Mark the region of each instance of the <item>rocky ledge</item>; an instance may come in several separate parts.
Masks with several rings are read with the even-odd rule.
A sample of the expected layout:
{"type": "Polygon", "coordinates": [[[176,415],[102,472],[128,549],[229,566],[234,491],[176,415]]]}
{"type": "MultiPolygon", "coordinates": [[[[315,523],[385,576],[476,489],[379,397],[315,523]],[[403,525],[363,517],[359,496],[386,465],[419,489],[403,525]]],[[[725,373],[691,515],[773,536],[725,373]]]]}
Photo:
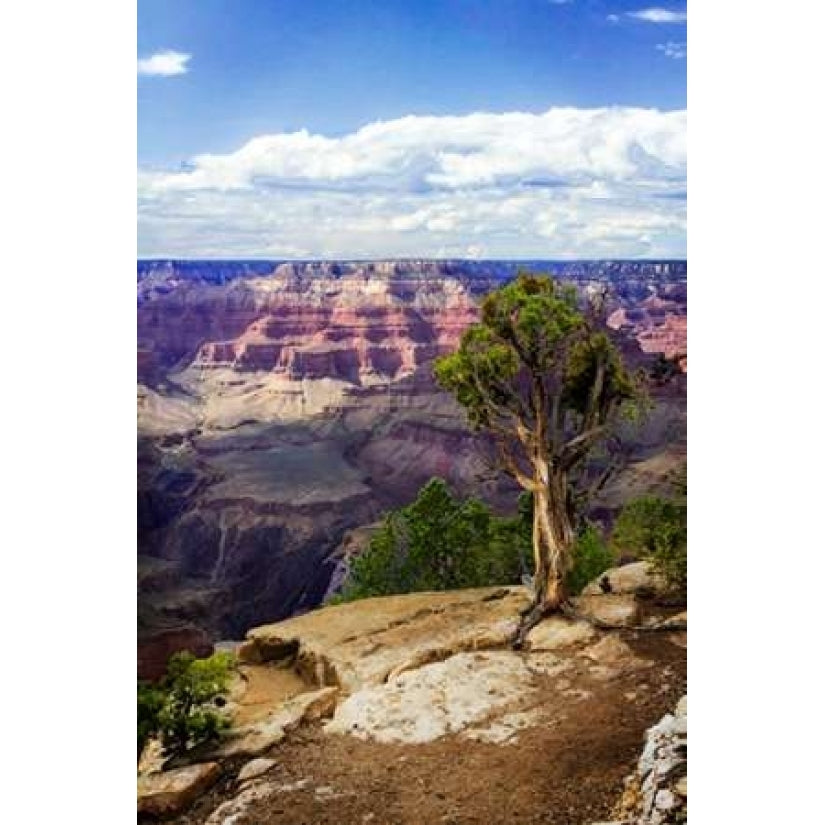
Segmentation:
{"type": "MultiPolygon", "coordinates": [[[[551,617],[532,630],[523,651],[508,647],[527,596],[522,588],[504,587],[386,597],[325,608],[289,620],[251,630],[238,650],[239,674],[229,705],[234,729],[219,743],[189,757],[192,777],[146,764],[139,786],[142,811],[177,816],[180,825],[256,822],[282,825],[299,821],[326,823],[465,821],[530,822],[543,811],[541,822],[570,823],[606,819],[636,761],[643,734],[685,691],[685,633],[666,629],[652,633],[630,628],[607,630],[588,620],[551,617]],[[148,798],[160,786],[164,792],[162,813],[148,798]],[[170,786],[179,793],[178,801],[169,801],[170,786]]],[[[588,595],[587,600],[642,600],[649,571],[609,571],[618,593],[588,595]]],[[[676,774],[657,767],[640,774],[639,793],[665,811],[668,799],[658,777],[671,781],[676,774]]],[[[669,729],[649,736],[643,761],[660,765],[667,755],[669,729]]],[[[672,821],[650,818],[650,825],[672,821]]]]}

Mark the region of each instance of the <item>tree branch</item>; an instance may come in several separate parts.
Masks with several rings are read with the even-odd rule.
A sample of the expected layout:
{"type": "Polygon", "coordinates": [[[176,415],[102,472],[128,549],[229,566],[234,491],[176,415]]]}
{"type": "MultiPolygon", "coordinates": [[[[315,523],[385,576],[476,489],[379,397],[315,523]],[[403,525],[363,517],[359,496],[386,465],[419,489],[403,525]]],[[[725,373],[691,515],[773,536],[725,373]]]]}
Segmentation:
{"type": "Polygon", "coordinates": [[[538,484],[526,475],[519,467],[514,455],[502,443],[497,443],[497,447],[500,461],[507,470],[520,485],[526,490],[534,493],[538,488],[538,484]]]}

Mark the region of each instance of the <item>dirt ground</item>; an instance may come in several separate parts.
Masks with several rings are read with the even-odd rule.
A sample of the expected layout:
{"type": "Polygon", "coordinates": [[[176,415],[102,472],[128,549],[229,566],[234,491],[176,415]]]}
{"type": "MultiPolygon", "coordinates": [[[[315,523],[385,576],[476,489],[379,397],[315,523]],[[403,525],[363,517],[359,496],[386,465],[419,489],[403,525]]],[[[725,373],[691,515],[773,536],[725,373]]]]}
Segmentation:
{"type": "MultiPolygon", "coordinates": [[[[254,804],[233,825],[425,825],[444,823],[448,825],[582,825],[606,819],[621,793],[623,778],[633,769],[642,749],[644,731],[675,705],[686,689],[686,649],[676,642],[681,634],[621,633],[640,658],[655,662],[646,669],[599,680],[584,669],[564,674],[567,690],[559,692],[558,679],[548,678],[540,688],[551,710],[547,723],[521,732],[515,744],[495,745],[452,736],[423,745],[391,745],[366,742],[347,736],[324,735],[319,724],[299,729],[268,755],[278,762],[265,778],[288,787],[254,804]]],[[[228,765],[222,780],[188,812],[175,820],[175,825],[201,825],[221,802],[237,794],[236,776],[238,766],[228,765]]]]}

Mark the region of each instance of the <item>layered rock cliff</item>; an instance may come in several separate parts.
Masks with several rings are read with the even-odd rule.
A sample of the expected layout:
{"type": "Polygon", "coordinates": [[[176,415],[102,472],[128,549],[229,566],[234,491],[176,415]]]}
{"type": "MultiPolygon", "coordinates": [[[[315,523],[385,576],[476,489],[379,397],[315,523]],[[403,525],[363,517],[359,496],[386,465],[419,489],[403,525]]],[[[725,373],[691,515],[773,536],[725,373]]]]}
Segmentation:
{"type": "MultiPolygon", "coordinates": [[[[138,431],[139,595],[141,645],[160,651],[166,639],[187,637],[192,646],[204,642],[192,629],[213,638],[239,638],[251,625],[281,619],[319,604],[332,576],[334,552],[350,529],[375,521],[383,510],[409,501],[420,486],[435,474],[446,478],[461,492],[478,491],[499,507],[511,502],[514,491],[503,482],[480,481],[484,469],[475,440],[454,402],[435,387],[431,375],[432,359],[455,348],[463,330],[477,318],[478,297],[514,272],[514,263],[396,262],[291,264],[150,262],[138,268],[138,431]]],[[[569,268],[571,277],[585,289],[612,273],[612,310],[629,320],[615,324],[643,360],[633,337],[664,325],[672,315],[686,312],[679,296],[684,273],[668,264],[622,266],[604,263],[569,268]]],[[[643,441],[639,458],[675,443],[677,458],[683,441],[684,391],[671,387],[658,421],[643,441]]]]}

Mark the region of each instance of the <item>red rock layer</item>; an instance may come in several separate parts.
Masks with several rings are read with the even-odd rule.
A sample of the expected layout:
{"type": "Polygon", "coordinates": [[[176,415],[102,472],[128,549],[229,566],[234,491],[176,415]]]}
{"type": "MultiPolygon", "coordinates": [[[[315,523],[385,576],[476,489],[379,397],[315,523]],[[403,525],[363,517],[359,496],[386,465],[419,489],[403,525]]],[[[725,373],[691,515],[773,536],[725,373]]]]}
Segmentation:
{"type": "Polygon", "coordinates": [[[359,385],[368,375],[391,379],[407,375],[439,355],[454,349],[464,329],[477,318],[477,309],[469,291],[453,278],[412,277],[358,270],[336,277],[306,274],[287,264],[267,278],[254,279],[206,289],[184,285],[170,293],[145,302],[138,308],[138,337],[150,343],[158,359],[168,368],[183,366],[192,358],[199,368],[229,367],[239,372],[264,371],[282,373],[291,378],[336,378],[359,385]]]}

